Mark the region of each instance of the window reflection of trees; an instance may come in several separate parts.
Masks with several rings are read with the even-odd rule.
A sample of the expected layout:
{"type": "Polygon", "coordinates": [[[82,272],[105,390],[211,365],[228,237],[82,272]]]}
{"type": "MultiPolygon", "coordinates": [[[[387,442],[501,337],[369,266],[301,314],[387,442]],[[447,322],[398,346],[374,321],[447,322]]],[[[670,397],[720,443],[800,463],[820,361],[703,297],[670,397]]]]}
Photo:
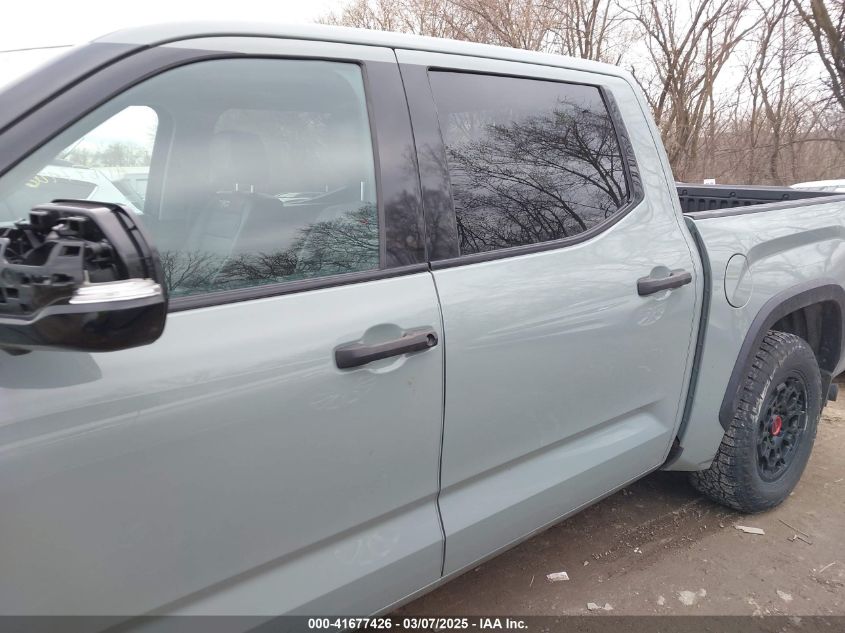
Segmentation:
{"type": "Polygon", "coordinates": [[[507,122],[468,120],[480,113],[450,114],[448,137],[461,139],[447,141],[447,152],[458,224],[461,253],[473,253],[558,239],[578,234],[603,221],[624,205],[627,195],[621,155],[612,124],[607,115],[559,100],[556,108],[546,114],[516,117],[507,122]]]}
{"type": "Polygon", "coordinates": [[[228,256],[208,252],[171,250],[161,252],[166,285],[173,296],[181,296],[338,274],[376,269],[379,265],[378,223],[376,209],[373,205],[363,205],[334,219],[315,222],[300,229],[297,236],[288,247],[274,252],[238,253],[228,256]]]}

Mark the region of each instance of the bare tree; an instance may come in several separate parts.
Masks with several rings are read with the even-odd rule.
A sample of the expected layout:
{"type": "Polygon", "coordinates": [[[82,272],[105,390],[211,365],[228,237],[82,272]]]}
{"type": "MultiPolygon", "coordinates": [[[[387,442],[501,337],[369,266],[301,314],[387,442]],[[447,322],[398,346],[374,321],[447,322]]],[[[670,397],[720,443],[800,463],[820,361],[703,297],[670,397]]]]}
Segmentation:
{"type": "Polygon", "coordinates": [[[521,49],[538,51],[546,48],[552,35],[557,10],[553,4],[534,0],[453,0],[454,14],[468,18],[461,20],[464,27],[470,28],[462,38],[521,49]]]}
{"type": "Polygon", "coordinates": [[[392,31],[486,43],[528,50],[554,52],[603,61],[619,62],[624,50],[621,39],[623,16],[615,0],[476,0],[353,0],[338,13],[329,14],[321,19],[322,23],[392,31]]]}
{"type": "Polygon", "coordinates": [[[616,0],[565,0],[561,2],[550,2],[554,8],[554,25],[551,29],[555,36],[552,41],[557,52],[575,57],[619,64],[632,44],[632,34],[623,11],[616,0]]]}
{"type": "Polygon", "coordinates": [[[840,107],[845,111],[845,0],[831,0],[829,8],[824,0],[810,0],[809,10],[802,4],[802,0],[792,0],[799,14],[811,33],[819,56],[829,78],[828,85],[840,107]]]}
{"type": "Polygon", "coordinates": [[[719,181],[785,185],[799,181],[836,177],[843,157],[837,138],[845,140],[841,132],[841,116],[831,102],[830,93],[819,81],[814,70],[817,62],[805,53],[812,39],[791,0],[759,1],[752,8],[759,17],[759,25],[734,55],[734,65],[743,68],[742,79],[730,103],[722,96],[722,111],[707,128],[700,158],[687,173],[718,177],[719,181]]]}
{"type": "Polygon", "coordinates": [[[89,167],[103,167],[148,165],[151,157],[149,149],[137,143],[127,142],[112,142],[104,146],[92,148],[75,145],[69,151],[62,155],[62,159],[77,165],[81,165],[89,167]]]}
{"type": "Polygon", "coordinates": [[[447,147],[457,219],[457,228],[462,252],[478,252],[570,236],[588,229],[618,210],[626,197],[622,162],[613,127],[608,118],[560,99],[554,110],[540,115],[516,118],[507,122],[480,122],[465,142],[452,142],[447,147]]]}
{"type": "Polygon", "coordinates": [[[783,182],[779,174],[779,158],[786,139],[795,140],[795,94],[790,83],[792,69],[797,61],[798,49],[795,28],[790,29],[787,19],[790,15],[791,0],[781,0],[773,5],[761,7],[761,36],[757,51],[756,62],[753,73],[756,93],[759,97],[770,132],[768,155],[768,176],[771,181],[779,184],[783,182]]]}
{"type": "Polygon", "coordinates": [[[489,35],[478,33],[472,22],[472,17],[461,11],[456,11],[456,4],[451,0],[353,0],[337,13],[330,13],[317,21],[321,23],[379,30],[400,32],[437,37],[477,41],[485,41],[489,35]]]}
{"type": "Polygon", "coordinates": [[[319,221],[303,226],[287,247],[267,252],[255,251],[223,253],[200,250],[168,250],[161,253],[165,282],[170,292],[177,296],[326,275],[374,269],[379,266],[379,233],[376,206],[367,204],[360,205],[350,204],[350,208],[335,219],[319,221]]]}
{"type": "Polygon", "coordinates": [[[715,176],[720,181],[783,184],[803,180],[841,177],[845,146],[845,0],[352,0],[340,13],[323,18],[322,22],[451,38],[568,55],[629,66],[645,94],[661,132],[675,175],[684,180],[715,176]],[[816,67],[821,68],[825,81],[820,80],[816,67]]]}
{"type": "Polygon", "coordinates": [[[212,285],[214,279],[222,264],[221,258],[209,252],[195,250],[191,251],[184,250],[162,250],[160,254],[164,275],[165,283],[169,291],[187,294],[198,290],[203,291],[212,285]]]}
{"type": "Polygon", "coordinates": [[[690,164],[696,160],[703,128],[714,105],[715,83],[737,46],[756,27],[756,21],[744,20],[750,0],[703,0],[684,8],[675,0],[641,0],[629,13],[642,29],[648,54],[646,64],[631,68],[648,99],[672,164],[682,178],[690,164]]]}

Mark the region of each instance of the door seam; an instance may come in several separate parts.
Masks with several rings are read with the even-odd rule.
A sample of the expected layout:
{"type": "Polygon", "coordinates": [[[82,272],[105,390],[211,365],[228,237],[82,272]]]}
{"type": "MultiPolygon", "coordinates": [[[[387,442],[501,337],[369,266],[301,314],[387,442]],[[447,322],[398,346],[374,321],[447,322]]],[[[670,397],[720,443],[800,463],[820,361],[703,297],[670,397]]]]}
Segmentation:
{"type": "Polygon", "coordinates": [[[443,577],[445,571],[446,553],[446,533],[440,503],[440,499],[442,492],[443,458],[445,430],[446,373],[447,369],[446,362],[446,352],[447,340],[442,305],[434,272],[429,270],[437,299],[438,311],[440,319],[442,347],[442,376],[441,421],[440,448],[438,460],[437,491],[435,499],[435,503],[442,537],[441,562],[440,576],[443,577]]]}

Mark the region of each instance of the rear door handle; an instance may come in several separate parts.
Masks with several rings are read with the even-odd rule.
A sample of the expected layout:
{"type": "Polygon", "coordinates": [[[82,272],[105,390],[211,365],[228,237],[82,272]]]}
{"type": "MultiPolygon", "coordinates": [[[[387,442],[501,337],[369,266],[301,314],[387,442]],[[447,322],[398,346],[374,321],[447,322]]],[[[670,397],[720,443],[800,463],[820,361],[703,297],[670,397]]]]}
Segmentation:
{"type": "Polygon", "coordinates": [[[675,289],[688,284],[692,282],[692,277],[691,273],[682,269],[675,269],[670,272],[669,276],[661,278],[656,278],[649,276],[638,279],[637,284],[637,291],[640,296],[647,296],[663,290],[675,289]]]}
{"type": "Polygon", "coordinates": [[[430,327],[408,330],[399,338],[387,342],[369,345],[361,343],[353,343],[341,345],[335,349],[335,359],[337,367],[343,369],[361,366],[374,361],[409,353],[426,350],[437,345],[438,339],[436,331],[430,327]]]}

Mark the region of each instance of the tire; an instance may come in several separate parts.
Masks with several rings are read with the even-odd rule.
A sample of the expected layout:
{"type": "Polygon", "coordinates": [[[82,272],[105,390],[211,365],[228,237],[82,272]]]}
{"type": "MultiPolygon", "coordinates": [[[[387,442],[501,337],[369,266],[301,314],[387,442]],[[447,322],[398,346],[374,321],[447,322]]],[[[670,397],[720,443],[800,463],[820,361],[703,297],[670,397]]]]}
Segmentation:
{"type": "Polygon", "coordinates": [[[779,505],[790,493],[799,481],[811,453],[823,403],[820,371],[814,354],[808,343],[796,335],[769,330],[756,353],[752,367],[742,387],[738,407],[709,469],[691,474],[691,483],[701,493],[722,504],[745,513],[761,512],[779,505]]]}

